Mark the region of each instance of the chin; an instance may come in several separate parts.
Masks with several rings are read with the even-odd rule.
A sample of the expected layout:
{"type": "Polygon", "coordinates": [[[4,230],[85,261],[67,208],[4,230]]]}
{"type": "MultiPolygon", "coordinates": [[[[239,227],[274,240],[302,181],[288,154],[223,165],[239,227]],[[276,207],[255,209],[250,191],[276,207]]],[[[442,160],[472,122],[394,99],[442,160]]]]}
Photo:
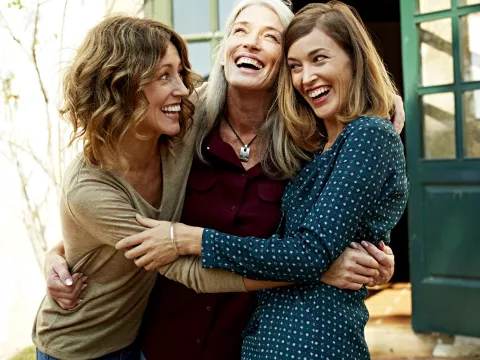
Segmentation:
{"type": "Polygon", "coordinates": [[[166,130],[165,132],[164,130],[164,134],[169,136],[173,136],[177,135],[180,131],[180,126],[170,129],[166,130]]]}

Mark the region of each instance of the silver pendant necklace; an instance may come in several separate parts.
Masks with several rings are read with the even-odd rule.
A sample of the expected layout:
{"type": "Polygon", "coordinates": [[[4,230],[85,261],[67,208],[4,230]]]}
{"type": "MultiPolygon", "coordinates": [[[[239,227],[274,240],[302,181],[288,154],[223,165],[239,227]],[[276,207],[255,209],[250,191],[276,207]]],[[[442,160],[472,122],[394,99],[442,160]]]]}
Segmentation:
{"type": "Polygon", "coordinates": [[[227,123],[237,138],[243,145],[244,146],[240,147],[239,154],[239,159],[243,162],[248,162],[249,158],[250,150],[250,146],[257,137],[258,135],[258,131],[257,133],[249,143],[247,144],[242,140],[233,127],[226,117],[224,117],[227,123]]]}

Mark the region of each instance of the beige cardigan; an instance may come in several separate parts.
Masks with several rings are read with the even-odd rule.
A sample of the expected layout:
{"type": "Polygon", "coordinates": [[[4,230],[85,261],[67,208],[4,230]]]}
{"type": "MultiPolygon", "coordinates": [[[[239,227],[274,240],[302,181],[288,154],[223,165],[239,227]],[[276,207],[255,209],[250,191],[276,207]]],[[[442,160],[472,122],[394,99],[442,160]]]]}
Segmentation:
{"type": "MultiPolygon", "coordinates": [[[[121,239],[144,230],[135,219],[136,212],[153,219],[178,221],[181,215],[188,176],[193,156],[194,138],[197,126],[193,126],[176,152],[176,157],[172,156],[165,147],[161,149],[164,191],[160,209],[153,208],[124,180],[112,172],[108,172],[89,167],[79,158],[75,159],[66,170],[60,207],[66,257],[72,272],[81,272],[88,276],[88,285],[81,295],[83,300],[74,310],[64,310],[49,296],[45,297],[40,306],[33,328],[33,341],[40,351],[57,358],[71,360],[96,358],[127,346],[135,340],[141,323],[141,319],[157,274],[135,266],[132,260],[125,259],[123,251],[115,251],[115,244],[121,239]]],[[[234,292],[245,291],[242,277],[224,270],[202,269],[200,257],[190,256],[180,258],[159,271],[168,278],[182,283],[198,292],[234,292]]],[[[205,85],[198,92],[203,97],[205,85]]]]}

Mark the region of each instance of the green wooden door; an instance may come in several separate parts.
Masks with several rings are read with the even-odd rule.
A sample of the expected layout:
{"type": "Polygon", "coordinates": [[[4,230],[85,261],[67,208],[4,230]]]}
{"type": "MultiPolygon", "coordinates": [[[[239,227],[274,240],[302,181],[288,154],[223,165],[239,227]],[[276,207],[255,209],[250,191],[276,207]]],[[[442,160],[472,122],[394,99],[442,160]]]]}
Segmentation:
{"type": "Polygon", "coordinates": [[[401,0],[402,47],[406,116],[406,139],[408,170],[411,186],[409,205],[409,233],[413,313],[412,318],[414,330],[424,332],[436,331],[453,334],[480,336],[480,0],[401,0]]]}

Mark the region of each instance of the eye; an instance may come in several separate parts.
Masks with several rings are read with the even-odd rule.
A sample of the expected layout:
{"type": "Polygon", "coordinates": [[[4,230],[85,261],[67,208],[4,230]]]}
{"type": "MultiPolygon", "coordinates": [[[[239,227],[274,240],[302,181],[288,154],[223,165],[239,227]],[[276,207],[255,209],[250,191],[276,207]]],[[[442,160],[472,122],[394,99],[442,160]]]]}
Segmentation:
{"type": "Polygon", "coordinates": [[[268,37],[272,39],[278,43],[280,43],[280,41],[276,35],[272,34],[266,34],[266,37],[268,37]]]}
{"type": "Polygon", "coordinates": [[[288,66],[291,72],[292,71],[293,71],[299,68],[300,66],[298,64],[294,63],[289,63],[288,66]]]}
{"type": "Polygon", "coordinates": [[[169,76],[170,75],[166,72],[167,73],[164,73],[157,79],[162,80],[168,80],[169,76]]]}
{"type": "Polygon", "coordinates": [[[235,27],[232,31],[232,34],[242,33],[246,33],[246,30],[244,28],[238,27],[236,29],[235,27]]]}
{"type": "Polygon", "coordinates": [[[320,62],[326,59],[327,59],[327,57],[323,55],[318,55],[314,57],[313,60],[315,62],[320,62]]]}

